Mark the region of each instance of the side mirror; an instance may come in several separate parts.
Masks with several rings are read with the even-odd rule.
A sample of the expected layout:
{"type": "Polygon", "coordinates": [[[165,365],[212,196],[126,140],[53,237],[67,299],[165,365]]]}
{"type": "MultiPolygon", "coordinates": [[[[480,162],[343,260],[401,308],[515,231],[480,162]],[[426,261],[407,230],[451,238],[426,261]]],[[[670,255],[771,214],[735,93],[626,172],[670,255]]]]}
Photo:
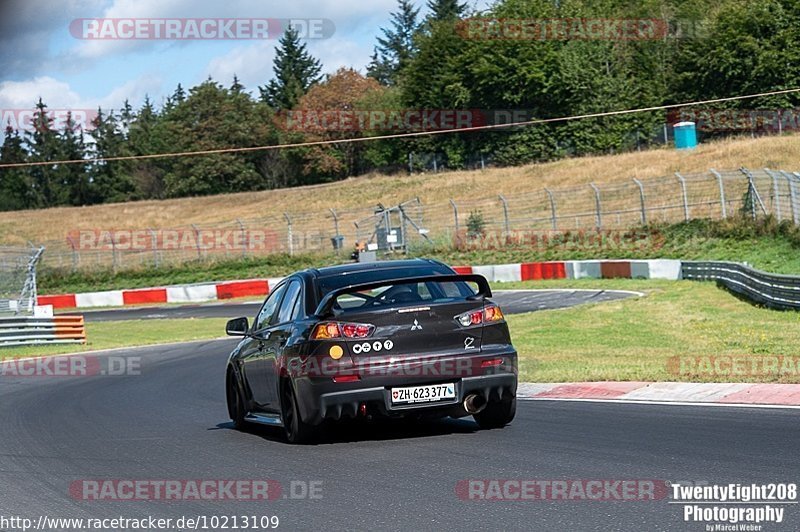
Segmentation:
{"type": "Polygon", "coordinates": [[[229,336],[236,336],[243,337],[248,335],[249,331],[249,323],[247,317],[242,317],[233,319],[227,322],[226,327],[226,334],[229,336]]]}

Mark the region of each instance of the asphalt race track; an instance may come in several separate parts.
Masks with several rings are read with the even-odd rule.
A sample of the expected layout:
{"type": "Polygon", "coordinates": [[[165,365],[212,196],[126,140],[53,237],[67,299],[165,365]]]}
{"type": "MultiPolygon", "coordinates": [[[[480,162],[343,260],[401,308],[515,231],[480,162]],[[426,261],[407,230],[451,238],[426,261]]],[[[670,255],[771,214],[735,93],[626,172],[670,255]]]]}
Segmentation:
{"type": "MultiPolygon", "coordinates": [[[[516,420],[503,430],[481,431],[471,419],[409,423],[348,423],[332,428],[316,446],[291,446],[283,442],[280,430],[256,426],[245,432],[235,431],[227,418],[223,380],[226,358],[236,341],[228,339],[115,351],[92,356],[105,368],[111,358],[134,370],[115,376],[106,374],[66,377],[0,377],[0,516],[83,518],[207,518],[229,516],[277,516],[285,530],[332,529],[363,530],[389,529],[422,530],[705,530],[704,524],[683,522],[683,505],[669,503],[669,497],[634,501],[539,500],[507,501],[466,500],[458,486],[471,479],[676,481],[707,484],[796,482],[800,468],[796,453],[800,430],[793,410],[520,400],[516,420]],[[86,480],[273,480],[281,485],[280,497],[267,501],[225,500],[87,501],[69,487],[86,480]]],[[[495,299],[510,313],[625,297],[631,293],[588,291],[498,292],[495,299]]],[[[87,312],[89,319],[125,319],[254,314],[257,304],[239,304],[87,312]]],[[[796,530],[800,525],[800,508],[786,504],[783,524],[766,526],[763,530],[796,530]]]]}
{"type": "MultiPolygon", "coordinates": [[[[611,502],[561,501],[465,501],[456,496],[456,482],[468,479],[656,479],[715,483],[796,481],[800,472],[796,452],[800,431],[794,411],[567,402],[521,401],[515,422],[503,430],[479,431],[471,420],[341,426],[316,446],[298,447],[283,443],[278,430],[259,426],[244,434],[231,428],[225,408],[223,382],[226,354],[235,342],[224,340],[114,352],[114,356],[137,357],[141,370],[139,375],[78,377],[3,378],[0,393],[0,514],[36,517],[161,517],[242,515],[278,515],[282,529],[396,529],[402,521],[405,530],[704,530],[703,525],[683,523],[680,505],[668,504],[667,500],[611,502]],[[69,496],[70,483],[83,479],[273,479],[281,483],[285,496],[292,481],[321,481],[321,499],[258,501],[85,501],[69,496]]],[[[797,529],[800,509],[787,505],[784,525],[764,530],[797,529]]]]}
{"type": "MultiPolygon", "coordinates": [[[[103,310],[84,311],[85,321],[90,322],[128,320],[141,319],[162,319],[227,317],[232,318],[244,316],[252,317],[256,315],[262,302],[250,302],[248,303],[226,303],[152,307],[137,307],[103,310]]],[[[500,305],[505,313],[510,314],[549,309],[565,308],[581,304],[603,302],[627,298],[637,295],[633,292],[601,290],[521,290],[517,291],[495,291],[492,299],[500,305]]]]}

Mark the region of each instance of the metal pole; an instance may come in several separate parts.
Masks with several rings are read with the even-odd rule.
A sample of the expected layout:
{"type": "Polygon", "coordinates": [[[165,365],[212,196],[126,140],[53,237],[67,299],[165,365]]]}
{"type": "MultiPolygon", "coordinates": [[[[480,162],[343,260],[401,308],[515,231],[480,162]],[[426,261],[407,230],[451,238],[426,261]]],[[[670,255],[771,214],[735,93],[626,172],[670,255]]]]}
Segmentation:
{"type": "Polygon", "coordinates": [[[714,169],[709,170],[717,179],[720,193],[720,197],[722,218],[725,219],[727,218],[727,210],[725,194],[723,179],[721,174],[714,169]]]}
{"type": "Polygon", "coordinates": [[[409,153],[408,163],[409,167],[409,175],[413,174],[413,153],[409,153]]]}
{"type": "Polygon", "coordinates": [[[680,173],[676,172],[675,176],[679,179],[682,191],[683,202],[684,212],[684,217],[685,221],[689,221],[690,218],[689,214],[688,199],[687,194],[686,183],[684,177],[680,173]]]}
{"type": "Polygon", "coordinates": [[[456,237],[458,240],[459,234],[459,228],[458,209],[456,204],[451,198],[449,201],[452,207],[454,215],[455,227],[455,231],[456,237]]]}
{"type": "Polygon", "coordinates": [[[335,230],[335,236],[339,236],[340,235],[339,226],[339,218],[335,210],[336,209],[330,208],[332,209],[329,209],[333,217],[335,230]]]}
{"type": "Polygon", "coordinates": [[[644,189],[643,185],[641,181],[635,178],[633,180],[638,187],[640,193],[641,215],[641,221],[642,225],[647,225],[646,208],[646,198],[644,189]]]}
{"type": "Polygon", "coordinates": [[[76,249],[76,246],[72,237],[68,236],[67,239],[71,247],[72,251],[72,267],[73,271],[77,271],[78,259],[78,253],[76,249]]]}
{"type": "Polygon", "coordinates": [[[766,215],[767,211],[765,206],[755,185],[754,177],[750,171],[747,168],[743,167],[739,170],[746,175],[748,179],[748,183],[749,189],[750,194],[753,199],[752,204],[752,213],[754,220],[756,217],[756,202],[761,208],[762,212],[766,215]]]}
{"type": "Polygon", "coordinates": [[[249,245],[248,239],[246,234],[243,222],[238,218],[234,221],[239,225],[241,237],[242,247],[242,255],[245,259],[247,255],[248,244],[249,245]]]}
{"type": "Polygon", "coordinates": [[[543,189],[548,196],[551,213],[551,225],[553,230],[556,231],[557,229],[557,225],[556,204],[554,198],[554,196],[550,190],[546,188],[543,189]]]}
{"type": "Polygon", "coordinates": [[[502,195],[497,195],[502,203],[504,218],[504,223],[506,235],[510,234],[510,226],[509,219],[508,206],[506,198],[502,195]]]}
{"type": "Polygon", "coordinates": [[[293,235],[293,229],[292,220],[288,213],[284,213],[284,216],[287,222],[288,226],[288,230],[287,237],[289,253],[292,256],[294,252],[293,235]]]}
{"type": "Polygon", "coordinates": [[[782,220],[782,214],[780,202],[780,198],[778,180],[777,176],[768,168],[764,168],[765,173],[772,178],[773,186],[774,205],[774,209],[776,217],[779,222],[782,220]]]}
{"type": "Polygon", "coordinates": [[[195,234],[196,242],[196,247],[198,259],[202,259],[200,243],[200,236],[199,229],[195,224],[191,224],[191,228],[192,227],[195,234]]]}
{"type": "Polygon", "coordinates": [[[117,259],[116,244],[115,240],[114,231],[110,231],[110,236],[112,247],[112,270],[115,274],[117,270],[117,259]]]}
{"type": "Polygon", "coordinates": [[[154,230],[151,228],[147,230],[150,232],[151,242],[151,247],[153,254],[153,263],[155,268],[159,268],[158,249],[157,236],[154,230]]]}
{"type": "Polygon", "coordinates": [[[594,190],[596,207],[596,226],[598,230],[602,228],[601,200],[600,196],[600,192],[598,188],[594,183],[590,183],[590,187],[594,190]]]}

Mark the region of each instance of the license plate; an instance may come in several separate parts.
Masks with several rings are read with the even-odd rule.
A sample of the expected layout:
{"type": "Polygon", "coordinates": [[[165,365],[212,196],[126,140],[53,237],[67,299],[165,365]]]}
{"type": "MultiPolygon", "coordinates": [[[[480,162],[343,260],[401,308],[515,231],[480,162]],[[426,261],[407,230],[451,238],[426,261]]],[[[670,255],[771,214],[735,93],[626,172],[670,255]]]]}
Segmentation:
{"type": "Polygon", "coordinates": [[[427,385],[411,387],[395,388],[391,388],[391,401],[393,405],[402,404],[423,403],[443,401],[455,399],[455,385],[451,383],[445,384],[427,385]]]}

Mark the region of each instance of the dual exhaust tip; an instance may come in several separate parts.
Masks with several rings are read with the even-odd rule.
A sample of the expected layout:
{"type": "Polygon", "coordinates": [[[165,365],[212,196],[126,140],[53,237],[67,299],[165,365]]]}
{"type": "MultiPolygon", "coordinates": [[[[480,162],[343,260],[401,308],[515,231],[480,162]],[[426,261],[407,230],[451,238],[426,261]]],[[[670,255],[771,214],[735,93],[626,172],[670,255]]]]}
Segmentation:
{"type": "Polygon", "coordinates": [[[475,414],[479,413],[484,410],[487,404],[486,399],[482,395],[478,394],[471,394],[464,398],[463,405],[466,412],[470,414],[475,414]]]}

